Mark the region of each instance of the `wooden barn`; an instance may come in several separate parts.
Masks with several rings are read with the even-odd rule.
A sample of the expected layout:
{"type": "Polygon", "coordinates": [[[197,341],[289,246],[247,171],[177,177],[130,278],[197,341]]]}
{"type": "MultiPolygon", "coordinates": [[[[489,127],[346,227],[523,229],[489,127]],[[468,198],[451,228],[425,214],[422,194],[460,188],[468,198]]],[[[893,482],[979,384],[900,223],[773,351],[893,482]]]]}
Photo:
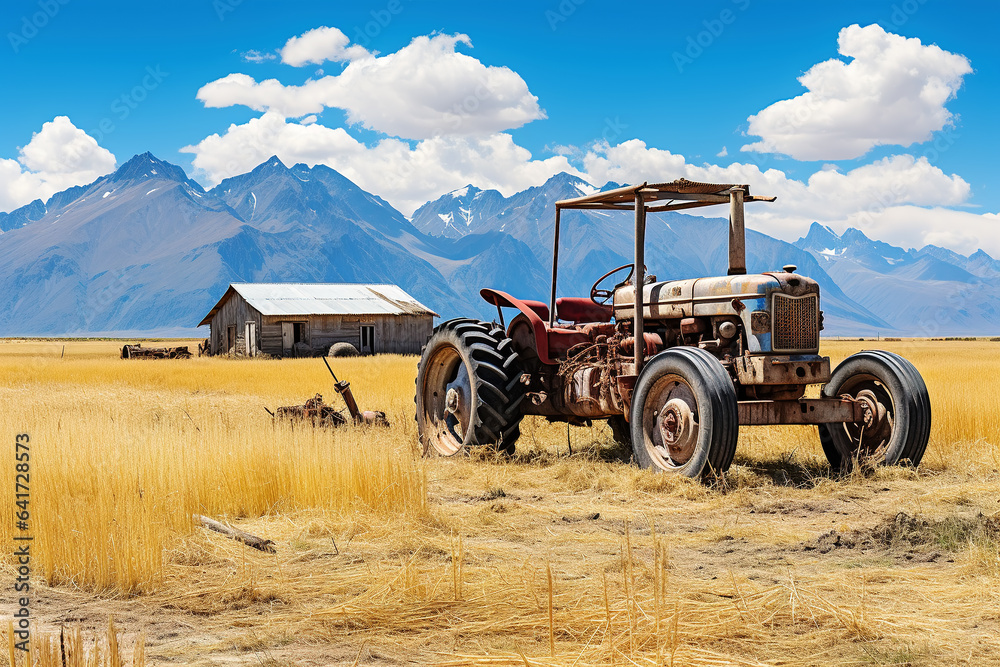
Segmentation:
{"type": "Polygon", "coordinates": [[[351,343],[362,354],[390,353],[417,354],[432,332],[434,313],[395,285],[365,284],[249,283],[233,283],[199,325],[209,325],[209,353],[213,355],[225,354],[254,356],[261,353],[283,357],[325,354],[334,343],[351,343]]]}

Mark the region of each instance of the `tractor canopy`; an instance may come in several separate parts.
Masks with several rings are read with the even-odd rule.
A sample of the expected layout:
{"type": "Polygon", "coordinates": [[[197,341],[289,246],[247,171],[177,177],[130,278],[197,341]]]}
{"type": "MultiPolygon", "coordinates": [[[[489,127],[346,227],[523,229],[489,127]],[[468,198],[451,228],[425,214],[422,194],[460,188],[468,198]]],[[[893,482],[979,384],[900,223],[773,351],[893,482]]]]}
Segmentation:
{"type": "MultiPolygon", "coordinates": [[[[744,203],[750,201],[774,201],[776,197],[751,196],[748,185],[697,183],[682,178],[668,183],[642,183],[556,202],[549,326],[555,326],[560,220],[562,210],[570,209],[585,210],[589,209],[635,211],[635,237],[633,269],[633,285],[645,285],[644,262],[646,213],[684,210],[728,203],[730,207],[729,252],[729,275],[746,275],[744,211],[744,203]]],[[[634,354],[637,374],[643,363],[644,351],[643,342],[644,307],[635,308],[633,303],[635,349],[634,354]]],[[[644,305],[645,296],[644,292],[640,297],[640,305],[644,305]]]]}

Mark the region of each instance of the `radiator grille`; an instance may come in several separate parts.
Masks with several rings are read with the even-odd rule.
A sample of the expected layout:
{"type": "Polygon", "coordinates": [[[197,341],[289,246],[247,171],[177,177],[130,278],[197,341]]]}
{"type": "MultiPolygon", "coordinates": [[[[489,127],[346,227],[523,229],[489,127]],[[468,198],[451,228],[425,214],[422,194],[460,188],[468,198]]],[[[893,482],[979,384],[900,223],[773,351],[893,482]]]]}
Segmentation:
{"type": "Polygon", "coordinates": [[[772,351],[792,352],[813,351],[818,350],[819,339],[818,320],[818,295],[814,294],[798,297],[775,293],[772,302],[772,351]]]}

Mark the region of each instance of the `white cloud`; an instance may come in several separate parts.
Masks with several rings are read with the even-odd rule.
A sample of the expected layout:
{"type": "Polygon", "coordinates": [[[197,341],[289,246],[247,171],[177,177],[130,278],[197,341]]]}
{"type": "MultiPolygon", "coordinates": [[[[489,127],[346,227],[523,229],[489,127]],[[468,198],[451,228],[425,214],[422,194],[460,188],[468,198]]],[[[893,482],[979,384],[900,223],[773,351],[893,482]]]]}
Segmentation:
{"type": "MultiPolygon", "coordinates": [[[[346,62],[339,75],[318,74],[300,86],[287,86],[275,79],[258,81],[244,74],[232,74],[203,86],[197,97],[210,107],[244,105],[265,113],[260,117],[181,149],[194,154],[193,165],[209,184],[246,172],[275,154],[286,164],[328,165],[409,215],[423,203],[469,183],[510,195],[564,171],[583,177],[595,185],[684,178],[700,181],[750,184],[755,194],[778,195],[777,203],[750,205],[747,225],[791,242],[803,233],[816,220],[840,230],[855,225],[873,237],[906,247],[936,243],[967,253],[981,247],[1000,256],[997,216],[952,208],[967,206],[971,186],[959,176],[946,174],[926,159],[900,153],[845,172],[829,163],[800,181],[777,169],[739,162],[725,166],[689,163],[686,158],[633,139],[613,146],[604,141],[587,148],[555,145],[548,159],[536,159],[503,131],[545,116],[522,78],[506,67],[491,67],[455,50],[459,44],[471,46],[468,36],[435,34],[415,38],[401,50],[381,57],[349,44],[348,38],[336,28],[318,28],[288,41],[281,53],[283,62],[294,65],[346,62]],[[316,117],[326,108],[345,109],[348,121],[390,135],[372,144],[361,143],[345,129],[323,126],[316,117]]],[[[971,70],[967,58],[885,32],[877,26],[854,26],[840,31],[840,53],[853,61],[832,60],[816,65],[800,79],[809,93],[773,105],[751,118],[751,130],[764,139],[741,150],[781,151],[805,159],[856,157],[877,144],[908,144],[926,139],[952,121],[946,105],[971,70]]],[[[704,208],[704,216],[726,215],[724,211],[704,208]]],[[[716,157],[729,156],[725,146],[716,157]]]]}
{"type": "Polygon", "coordinates": [[[834,160],[858,158],[877,145],[908,145],[929,140],[933,133],[952,123],[954,118],[945,105],[956,95],[965,75],[972,73],[970,62],[965,56],[948,52],[935,45],[923,45],[920,40],[885,32],[879,25],[864,26],[852,25],[841,29],[838,40],[838,52],[851,62],[833,59],[816,64],[798,79],[809,91],[792,99],[778,101],[749,118],[748,134],[762,137],[761,141],[743,146],[741,150],[782,153],[800,160],[834,160]]]}
{"type": "MultiPolygon", "coordinates": [[[[426,139],[439,136],[482,136],[518,127],[532,120],[546,117],[523,79],[509,68],[486,66],[478,60],[455,50],[458,44],[472,46],[468,36],[436,34],[418,37],[399,51],[380,57],[367,57],[350,61],[339,75],[322,76],[298,86],[285,86],[275,79],[259,81],[245,74],[235,73],[204,85],[196,95],[208,108],[242,105],[261,111],[273,111],[287,119],[316,114],[329,107],[345,109],[349,122],[390,135],[411,139],[426,139]]],[[[307,62],[306,57],[297,45],[292,62],[307,62]]]]}
{"type": "Polygon", "coordinates": [[[196,145],[183,148],[182,152],[195,153],[193,164],[212,186],[224,179],[248,171],[275,154],[286,164],[325,164],[337,170],[365,189],[382,196],[407,215],[427,201],[471,182],[483,188],[495,188],[508,195],[538,184],[560,171],[578,173],[562,155],[542,160],[533,159],[529,151],[515,144],[510,135],[502,133],[479,137],[437,137],[418,142],[414,147],[397,139],[387,138],[370,147],[354,139],[342,128],[330,128],[317,123],[306,125],[290,123],[273,112],[242,125],[231,125],[225,133],[211,135],[196,145]]]}
{"type": "MultiPolygon", "coordinates": [[[[583,158],[584,172],[591,183],[602,184],[610,180],[621,183],[674,179],[681,177],[703,182],[749,184],[753,194],[778,196],[776,203],[750,203],[747,212],[747,226],[791,242],[804,234],[811,222],[818,221],[842,231],[849,226],[860,228],[871,237],[905,247],[921,247],[930,242],[968,254],[980,247],[1000,257],[1000,228],[995,215],[945,208],[965,205],[971,193],[970,185],[958,175],[948,175],[922,157],[899,155],[887,157],[846,172],[827,166],[815,172],[806,181],[794,180],[778,169],[762,170],[755,164],[737,163],[726,166],[689,164],[683,156],[647,146],[642,141],[633,139],[614,146],[603,143],[594,145],[583,158]]],[[[727,215],[716,208],[690,210],[691,214],[713,217],[727,215]]]]}
{"type": "Polygon", "coordinates": [[[981,248],[995,258],[1000,257],[1000,215],[992,213],[978,213],[967,210],[958,210],[935,206],[927,208],[909,205],[903,205],[853,213],[841,221],[832,221],[832,225],[840,234],[848,227],[860,228],[870,237],[903,247],[920,247],[931,244],[947,248],[967,255],[981,248]]]}
{"type": "Polygon", "coordinates": [[[276,60],[277,56],[273,53],[263,52],[256,50],[249,50],[241,54],[241,58],[246,61],[257,64],[268,61],[276,60]]]}
{"type": "MultiPolygon", "coordinates": [[[[958,175],[948,175],[924,159],[906,155],[891,156],[845,172],[826,166],[801,182],[776,169],[761,170],[756,164],[736,163],[726,166],[688,163],[684,156],[650,147],[635,139],[613,146],[606,143],[595,144],[582,157],[583,170],[576,170],[562,154],[541,161],[513,142],[510,135],[501,133],[483,137],[438,137],[411,144],[388,137],[369,147],[349,135],[343,128],[330,128],[317,123],[306,125],[289,122],[273,112],[242,125],[231,125],[225,133],[212,135],[196,145],[181,150],[196,154],[193,163],[211,185],[250,170],[274,154],[287,164],[327,164],[367,190],[382,196],[407,215],[425,202],[467,184],[496,189],[509,196],[563,171],[579,175],[595,185],[686,178],[699,181],[750,184],[753,194],[778,196],[776,203],[750,203],[747,214],[748,227],[791,241],[804,234],[812,221],[819,221],[842,231],[850,225],[860,228],[872,237],[906,247],[919,247],[933,242],[968,254],[980,247],[1000,257],[997,216],[947,208],[966,204],[971,186],[958,175]]],[[[709,207],[701,212],[707,217],[726,216],[726,211],[709,207]]]]}
{"type": "Polygon", "coordinates": [[[298,67],[309,63],[320,64],[326,61],[341,62],[354,60],[372,56],[365,48],[357,45],[348,46],[350,40],[343,32],[334,27],[320,27],[308,31],[300,36],[293,37],[288,40],[280,52],[283,63],[298,67]]]}
{"type": "Polygon", "coordinates": [[[37,199],[47,200],[51,195],[72,186],[86,184],[114,170],[116,162],[114,155],[98,145],[97,141],[78,128],[65,116],[57,116],[51,121],[44,123],[40,131],[33,134],[31,141],[20,150],[18,159],[0,159],[0,211],[10,211],[37,199]]]}

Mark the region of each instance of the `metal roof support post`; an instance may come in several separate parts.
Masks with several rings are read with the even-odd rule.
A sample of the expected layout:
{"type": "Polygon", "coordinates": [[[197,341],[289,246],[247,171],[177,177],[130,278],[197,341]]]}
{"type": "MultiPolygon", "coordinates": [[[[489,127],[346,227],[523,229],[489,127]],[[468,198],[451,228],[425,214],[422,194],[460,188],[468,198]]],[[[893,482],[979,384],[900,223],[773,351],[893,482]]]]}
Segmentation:
{"type": "Polygon", "coordinates": [[[639,374],[643,365],[645,353],[644,324],[644,253],[646,213],[642,192],[636,191],[635,196],[635,250],[634,265],[635,301],[634,322],[634,352],[635,374],[639,374]]]}
{"type": "Polygon", "coordinates": [[[729,275],[743,275],[747,274],[746,265],[745,238],[744,209],[744,189],[734,187],[729,190],[730,198],[729,254],[729,275]]]}
{"type": "Polygon", "coordinates": [[[557,281],[558,259],[560,228],[560,219],[561,209],[557,206],[556,208],[554,232],[552,274],[549,327],[553,327],[556,319],[556,289],[557,281]]]}

